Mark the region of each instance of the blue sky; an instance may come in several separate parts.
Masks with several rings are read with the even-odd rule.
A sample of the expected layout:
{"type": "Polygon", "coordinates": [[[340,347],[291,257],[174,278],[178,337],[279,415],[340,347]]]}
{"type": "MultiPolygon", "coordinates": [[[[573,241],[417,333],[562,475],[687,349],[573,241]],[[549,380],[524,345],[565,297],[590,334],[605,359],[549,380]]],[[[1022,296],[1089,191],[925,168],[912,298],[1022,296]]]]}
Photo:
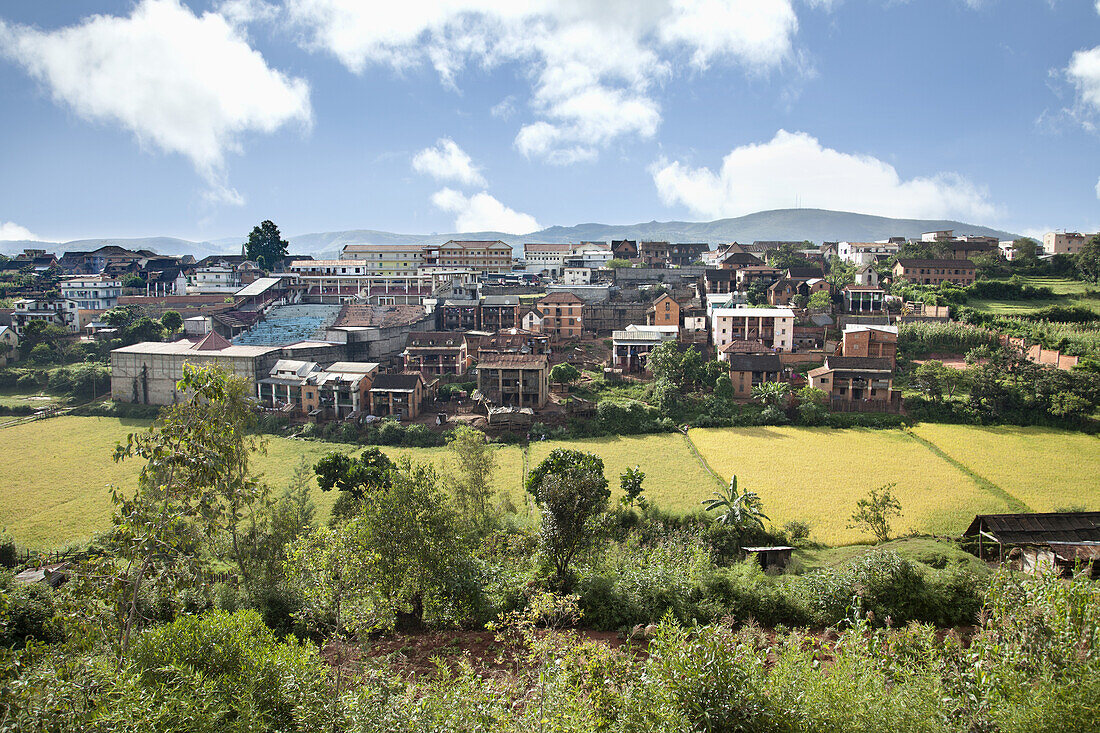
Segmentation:
{"type": "Polygon", "coordinates": [[[169,235],[201,240],[243,235],[261,219],[273,218],[287,234],[358,228],[420,233],[489,229],[522,233],[544,226],[676,219],[705,220],[797,205],[893,216],[954,218],[1031,234],[1053,228],[1100,229],[1100,11],[1087,0],[531,0],[406,0],[400,4],[356,0],[71,2],[46,0],[0,5],[0,239],[169,235]]]}

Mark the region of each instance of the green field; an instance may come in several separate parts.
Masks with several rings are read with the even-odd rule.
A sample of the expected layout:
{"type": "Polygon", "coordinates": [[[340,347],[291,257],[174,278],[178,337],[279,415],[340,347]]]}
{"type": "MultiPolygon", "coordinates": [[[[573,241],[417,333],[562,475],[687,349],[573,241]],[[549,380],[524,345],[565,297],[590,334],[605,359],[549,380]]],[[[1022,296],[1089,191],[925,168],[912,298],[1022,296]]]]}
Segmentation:
{"type": "MultiPolygon", "coordinates": [[[[870,489],[894,481],[905,513],[895,524],[897,532],[960,533],[976,513],[1010,511],[1025,507],[1040,511],[1070,506],[1100,509],[1100,438],[1062,431],[1033,428],[920,425],[911,433],[900,430],[781,428],[695,429],[688,438],[678,434],[537,442],[528,449],[528,465],[534,465],[556,446],[592,451],[602,456],[614,496],[618,496],[618,475],[625,467],[639,465],[646,473],[645,494],[661,507],[691,512],[718,487],[717,480],[693,452],[691,443],[723,481],[736,472],[740,486],[761,494],[767,512],[776,525],[795,518],[810,522],[814,539],[834,545],[866,541],[868,536],[846,527],[855,502],[870,489]]],[[[61,417],[0,429],[0,524],[23,545],[45,549],[79,542],[109,525],[111,509],[107,484],[133,489],[140,466],[134,463],[115,464],[110,457],[115,443],[148,422],[107,418],[61,417]]],[[[266,456],[257,456],[253,463],[268,485],[284,487],[303,458],[311,463],[328,450],[354,451],[357,447],[271,437],[266,456]]],[[[497,447],[496,489],[522,514],[530,515],[522,487],[524,450],[515,446],[497,447]]],[[[447,449],[384,449],[392,456],[410,455],[447,470],[447,449]]],[[[319,519],[326,520],[335,496],[316,491],[319,519]]]]}
{"type": "MultiPolygon", "coordinates": [[[[1100,298],[1089,298],[1084,295],[1090,288],[1089,284],[1081,281],[1056,277],[1036,277],[1023,277],[1028,285],[1051,288],[1058,297],[1052,299],[1034,300],[1014,300],[1010,301],[977,299],[968,301],[966,305],[981,311],[1003,315],[1010,315],[1029,312],[1056,305],[1067,307],[1085,307],[1100,313],[1100,298]]],[[[1090,286],[1095,290],[1097,286],[1090,286]]]]}

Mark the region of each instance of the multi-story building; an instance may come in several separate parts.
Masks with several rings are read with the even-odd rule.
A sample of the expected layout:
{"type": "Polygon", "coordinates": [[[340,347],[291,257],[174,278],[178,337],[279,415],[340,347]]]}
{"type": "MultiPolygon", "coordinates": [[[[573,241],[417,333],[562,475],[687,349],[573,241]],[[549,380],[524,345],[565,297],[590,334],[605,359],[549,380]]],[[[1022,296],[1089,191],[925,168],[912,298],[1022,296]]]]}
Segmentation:
{"type": "Polygon", "coordinates": [[[520,300],[518,296],[504,295],[489,295],[481,298],[479,306],[479,329],[485,331],[497,331],[520,326],[520,300]]]}
{"type": "Polygon", "coordinates": [[[12,326],[0,326],[0,366],[5,366],[17,357],[17,350],[19,338],[12,326]]]}
{"type": "Polygon", "coordinates": [[[477,350],[478,359],[482,360],[492,356],[503,354],[532,354],[549,356],[551,352],[550,339],[548,335],[533,331],[529,331],[519,328],[511,328],[499,331],[480,340],[477,350]]]}
{"type": "Polygon", "coordinates": [[[702,260],[704,254],[708,252],[710,248],[708,243],[641,242],[639,246],[639,255],[644,265],[654,267],[675,267],[688,266],[702,260]]]}
{"type": "Polygon", "coordinates": [[[726,353],[725,362],[729,364],[731,382],[734,390],[734,398],[739,401],[747,401],[752,399],[752,388],[768,382],[777,382],[782,380],[784,369],[780,356],[774,354],[726,353]]]}
{"type": "Polygon", "coordinates": [[[613,253],[613,257],[617,259],[630,260],[638,257],[639,253],[637,241],[633,240],[612,240],[611,247],[613,253]]]}
{"type": "Polygon", "coordinates": [[[462,334],[454,332],[414,332],[409,334],[406,347],[403,354],[405,372],[418,372],[426,376],[449,375],[461,375],[466,372],[468,365],[468,356],[466,340],[462,334]]]}
{"type": "Polygon", "coordinates": [[[828,355],[825,359],[824,365],[808,372],[810,386],[824,391],[830,398],[834,409],[872,409],[882,411],[894,411],[900,404],[900,393],[893,390],[893,360],[885,358],[828,355]]]}
{"type": "Polygon", "coordinates": [[[894,242],[849,242],[845,241],[837,243],[837,255],[840,259],[858,266],[862,265],[871,264],[879,257],[885,257],[896,255],[899,251],[902,244],[894,242]]]}
{"type": "Polygon", "coordinates": [[[631,325],[624,330],[612,332],[612,366],[627,373],[647,370],[648,357],[651,351],[667,341],[677,341],[679,326],[659,325],[631,325]]]}
{"type": "Polygon", "coordinates": [[[314,362],[280,358],[271,369],[268,376],[257,380],[257,397],[263,407],[318,419],[343,419],[353,414],[365,411],[369,403],[369,389],[379,366],[377,363],[359,362],[336,362],[326,369],[314,362]]]}
{"type": "Polygon", "coordinates": [[[732,341],[759,341],[779,351],[790,352],[793,348],[793,340],[795,316],[791,308],[719,307],[710,307],[709,312],[711,334],[715,348],[719,350],[732,341]]]}
{"type": "Polygon", "coordinates": [[[418,372],[399,374],[379,374],[374,378],[369,391],[371,414],[378,416],[390,416],[402,420],[406,419],[413,420],[420,415],[428,393],[428,387],[422,375],[418,372]]]}
{"type": "Polygon", "coordinates": [[[106,310],[112,308],[116,305],[121,294],[122,280],[98,275],[96,276],[81,276],[66,278],[59,283],[59,287],[62,298],[73,302],[77,310],[106,310]]]}
{"type": "Polygon", "coordinates": [[[437,328],[442,331],[464,331],[477,330],[479,326],[480,305],[477,299],[448,299],[437,305],[435,311],[437,328]]]}
{"type": "Polygon", "coordinates": [[[203,267],[196,268],[187,289],[189,293],[200,294],[217,294],[221,293],[232,294],[241,289],[242,285],[240,274],[235,267],[226,265],[211,265],[203,267]]]}
{"type": "Polygon", "coordinates": [[[575,295],[569,292],[554,292],[537,301],[537,307],[542,317],[541,332],[545,333],[556,339],[572,339],[580,337],[582,330],[582,315],[583,301],[575,295]]]}
{"type": "Polygon", "coordinates": [[[37,297],[35,298],[23,298],[15,301],[13,311],[11,315],[13,329],[21,339],[24,335],[24,330],[27,324],[33,321],[41,321],[63,327],[70,331],[75,332],[79,330],[79,323],[78,312],[73,302],[62,298],[53,298],[37,297]]]}
{"type": "Polygon", "coordinates": [[[572,253],[572,245],[565,243],[524,243],[524,261],[528,272],[544,273],[548,276],[555,279],[561,276],[565,261],[572,253]]]}
{"type": "Polygon", "coordinates": [[[868,357],[889,359],[893,363],[896,359],[898,340],[898,326],[862,325],[846,325],[843,332],[841,347],[841,353],[845,356],[868,357]]]}
{"type": "Polygon", "coordinates": [[[462,241],[452,240],[440,245],[429,245],[424,248],[424,266],[429,267],[461,268],[486,273],[502,273],[512,271],[512,248],[502,241],[462,241]]]}
{"type": "Polygon", "coordinates": [[[1043,252],[1048,255],[1061,254],[1071,255],[1076,254],[1097,234],[1091,234],[1075,232],[1047,232],[1043,238],[1043,252]]]}
{"type": "Polygon", "coordinates": [[[363,263],[362,273],[373,275],[415,275],[425,263],[425,247],[421,245],[400,245],[348,244],[341,250],[340,260],[354,260],[363,263]]]}
{"type": "Polygon", "coordinates": [[[502,354],[491,355],[478,363],[478,391],[491,404],[501,406],[524,407],[538,409],[544,406],[549,395],[548,362],[547,356],[532,354],[502,354]]]}
{"type": "Polygon", "coordinates": [[[848,284],[842,291],[842,295],[846,312],[854,314],[881,314],[885,309],[885,290],[876,286],[848,284]]]}
{"type": "Polygon", "coordinates": [[[925,285],[939,285],[943,283],[950,283],[961,286],[971,285],[974,281],[976,276],[976,267],[973,262],[966,260],[939,259],[935,260],[913,259],[898,259],[894,266],[893,271],[895,278],[904,279],[911,283],[925,285]]]}
{"type": "Polygon", "coordinates": [[[450,283],[469,283],[475,279],[475,273],[469,270],[439,271],[421,271],[403,274],[377,275],[367,261],[353,259],[319,260],[293,260],[289,266],[290,273],[297,276],[306,288],[305,295],[314,302],[329,303],[339,303],[355,299],[365,300],[375,305],[420,305],[425,297],[431,297],[435,288],[450,283]]]}
{"type": "Polygon", "coordinates": [[[673,326],[678,328],[681,324],[681,308],[679,303],[667,293],[659,296],[647,310],[646,317],[646,324],[653,326],[673,326]]]}

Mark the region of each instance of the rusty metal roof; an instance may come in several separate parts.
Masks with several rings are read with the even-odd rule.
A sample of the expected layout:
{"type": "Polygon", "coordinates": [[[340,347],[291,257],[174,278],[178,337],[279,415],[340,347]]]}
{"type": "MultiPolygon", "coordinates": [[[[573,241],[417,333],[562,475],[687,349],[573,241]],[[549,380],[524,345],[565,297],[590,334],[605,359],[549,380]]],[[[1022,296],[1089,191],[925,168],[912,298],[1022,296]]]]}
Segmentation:
{"type": "Polygon", "coordinates": [[[1054,512],[1050,513],[1036,513],[977,515],[963,536],[977,536],[982,529],[1003,544],[1036,544],[1100,542],[1100,512],[1054,512]]]}

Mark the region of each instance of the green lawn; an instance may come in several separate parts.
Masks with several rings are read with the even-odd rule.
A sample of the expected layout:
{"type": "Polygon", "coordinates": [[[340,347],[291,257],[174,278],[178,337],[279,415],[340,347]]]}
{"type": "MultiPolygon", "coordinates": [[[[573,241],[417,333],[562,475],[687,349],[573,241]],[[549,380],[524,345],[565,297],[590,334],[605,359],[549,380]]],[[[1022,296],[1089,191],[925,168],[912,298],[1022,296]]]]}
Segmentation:
{"type": "Polygon", "coordinates": [[[801,564],[803,572],[838,566],[878,549],[887,549],[909,559],[937,567],[941,565],[948,566],[960,565],[980,573],[988,573],[990,568],[973,555],[959,548],[954,542],[926,537],[914,537],[894,540],[878,545],[851,545],[836,547],[800,548],[793,554],[801,564]]]}
{"type": "Polygon", "coordinates": [[[1051,306],[1084,307],[1100,313],[1100,298],[1087,298],[1084,293],[1091,288],[1096,291],[1097,287],[1081,281],[1055,277],[1024,277],[1027,284],[1038,287],[1047,287],[1052,289],[1058,297],[1053,299],[1033,300],[969,300],[966,305],[982,311],[1003,315],[1010,315],[1030,312],[1051,306]]]}
{"type": "MultiPolygon", "coordinates": [[[[894,481],[905,514],[893,524],[897,533],[959,534],[978,512],[1004,512],[1022,505],[1041,512],[1072,505],[1100,510],[1100,437],[1040,428],[984,428],[921,424],[910,433],[900,430],[785,428],[699,429],[690,431],[690,439],[723,482],[736,472],[740,486],[760,493],[767,513],[776,525],[792,519],[808,520],[815,540],[837,546],[868,541],[866,534],[846,526],[856,501],[870,489],[894,481]]],[[[133,463],[116,464],[109,458],[117,441],[149,424],[143,421],[66,416],[0,429],[0,524],[23,545],[46,549],[79,542],[108,526],[111,510],[107,484],[133,490],[140,465],[133,463]]],[[[617,499],[620,471],[638,464],[646,474],[645,495],[661,507],[693,512],[719,485],[692,451],[692,444],[681,434],[535,442],[527,451],[532,466],[558,446],[595,452],[604,459],[607,478],[617,499]]],[[[266,455],[254,458],[254,466],[272,487],[283,488],[302,460],[311,463],[328,450],[358,451],[356,446],[271,437],[266,455]]],[[[516,446],[499,446],[495,485],[500,499],[506,496],[521,515],[532,517],[522,486],[524,450],[516,446]]],[[[409,455],[445,470],[449,455],[444,448],[416,449],[385,448],[391,456],[409,455]]],[[[316,491],[319,520],[327,519],[336,495],[316,491]]]]}
{"type": "Polygon", "coordinates": [[[42,392],[36,393],[28,393],[24,391],[9,390],[0,391],[0,404],[7,407],[24,406],[28,405],[37,408],[62,404],[66,401],[58,396],[46,394],[42,392]]]}

